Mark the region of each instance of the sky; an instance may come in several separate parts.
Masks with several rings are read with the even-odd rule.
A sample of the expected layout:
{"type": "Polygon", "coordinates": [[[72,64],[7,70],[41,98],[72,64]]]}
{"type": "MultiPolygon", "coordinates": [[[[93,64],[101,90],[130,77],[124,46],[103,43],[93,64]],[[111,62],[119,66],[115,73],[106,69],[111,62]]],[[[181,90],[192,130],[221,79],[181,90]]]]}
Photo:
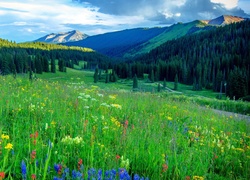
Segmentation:
{"type": "Polygon", "coordinates": [[[250,17],[250,0],[0,0],[0,38],[6,39],[17,42],[21,42],[32,41],[48,34],[52,33],[65,32],[73,30],[78,30],[89,35],[94,35],[109,32],[140,27],[145,27],[168,26],[178,22],[189,22],[195,20],[206,20],[215,18],[222,15],[231,15],[245,17],[250,17]]]}

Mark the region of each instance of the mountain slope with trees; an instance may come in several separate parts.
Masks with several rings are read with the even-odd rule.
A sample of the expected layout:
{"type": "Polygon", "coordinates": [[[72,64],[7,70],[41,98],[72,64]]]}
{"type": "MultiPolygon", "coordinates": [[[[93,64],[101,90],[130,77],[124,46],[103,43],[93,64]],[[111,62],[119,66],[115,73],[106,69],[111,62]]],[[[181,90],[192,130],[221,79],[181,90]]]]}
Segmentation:
{"type": "Polygon", "coordinates": [[[127,78],[131,74],[135,74],[142,79],[144,73],[149,74],[149,78],[154,77],[153,81],[165,80],[174,81],[176,74],[178,77],[178,81],[185,84],[193,84],[193,90],[201,90],[204,88],[212,89],[219,92],[225,92],[231,98],[237,99],[245,96],[250,95],[250,21],[248,20],[239,23],[235,23],[204,32],[190,35],[175,40],[171,40],[165,43],[148,53],[126,63],[122,63],[115,66],[114,68],[118,76],[122,78],[127,78]]]}

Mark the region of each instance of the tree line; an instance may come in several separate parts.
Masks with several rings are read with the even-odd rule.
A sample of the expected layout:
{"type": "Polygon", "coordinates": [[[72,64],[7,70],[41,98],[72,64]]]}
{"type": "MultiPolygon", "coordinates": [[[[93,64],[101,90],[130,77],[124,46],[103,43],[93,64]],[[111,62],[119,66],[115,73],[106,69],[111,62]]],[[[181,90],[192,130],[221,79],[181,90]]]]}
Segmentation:
{"type": "Polygon", "coordinates": [[[110,58],[107,57],[87,48],[75,47],[70,47],[59,45],[36,42],[18,44],[14,42],[11,42],[6,40],[0,39],[0,74],[3,75],[21,73],[26,73],[30,71],[40,74],[44,72],[49,72],[56,73],[56,60],[58,63],[58,71],[65,72],[67,67],[73,68],[74,64],[79,65],[80,61],[88,62],[84,68],[93,69],[98,63],[100,67],[106,67],[108,62],[110,62],[110,58]]]}

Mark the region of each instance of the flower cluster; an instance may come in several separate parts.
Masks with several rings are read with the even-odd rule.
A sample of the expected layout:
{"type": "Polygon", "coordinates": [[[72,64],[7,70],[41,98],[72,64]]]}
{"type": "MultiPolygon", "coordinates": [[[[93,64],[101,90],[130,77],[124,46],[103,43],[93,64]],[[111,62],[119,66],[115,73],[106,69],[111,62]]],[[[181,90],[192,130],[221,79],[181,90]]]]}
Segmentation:
{"type": "Polygon", "coordinates": [[[79,144],[83,142],[83,141],[82,137],[78,137],[78,136],[74,138],[71,138],[70,136],[66,136],[60,141],[63,143],[68,145],[79,144]]]}
{"type": "MultiPolygon", "coordinates": [[[[0,142],[0,146],[3,142],[4,148],[4,149],[9,150],[13,149],[13,144],[12,144],[6,141],[10,139],[9,136],[9,135],[2,134],[1,137],[0,142]]],[[[1,145],[0,148],[1,150],[1,145]]]]}
{"type": "Polygon", "coordinates": [[[30,137],[33,141],[33,144],[36,145],[38,136],[39,135],[37,131],[35,133],[31,134],[30,133],[30,137]]]}

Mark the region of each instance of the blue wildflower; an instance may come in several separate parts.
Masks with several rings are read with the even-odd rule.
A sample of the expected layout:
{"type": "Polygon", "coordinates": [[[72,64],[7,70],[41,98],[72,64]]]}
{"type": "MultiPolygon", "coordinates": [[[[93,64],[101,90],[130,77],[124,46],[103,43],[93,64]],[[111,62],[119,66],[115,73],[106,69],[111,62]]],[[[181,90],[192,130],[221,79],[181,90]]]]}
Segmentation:
{"type": "Polygon", "coordinates": [[[72,178],[74,179],[81,178],[82,177],[82,173],[78,171],[74,170],[72,172],[72,178]]]}
{"type": "Polygon", "coordinates": [[[116,170],[114,169],[112,169],[111,172],[111,178],[115,178],[116,174],[116,170]]]}
{"type": "Polygon", "coordinates": [[[40,161],[36,160],[36,167],[39,167],[39,162],[40,161]]]}
{"type": "Polygon", "coordinates": [[[26,179],[27,175],[27,170],[26,165],[23,159],[21,165],[21,170],[23,179],[26,179]]]}
{"type": "Polygon", "coordinates": [[[69,173],[69,168],[65,168],[63,173],[62,176],[63,179],[67,177],[69,173]]]}
{"type": "Polygon", "coordinates": [[[135,174],[133,180],[140,180],[140,176],[137,174],[135,174]]]}
{"type": "Polygon", "coordinates": [[[54,167],[55,171],[58,173],[60,173],[62,168],[63,167],[59,164],[55,164],[54,167]]]}
{"type": "Polygon", "coordinates": [[[72,177],[73,179],[77,178],[77,172],[78,171],[74,170],[72,172],[72,177]]]}
{"type": "Polygon", "coordinates": [[[61,178],[57,177],[53,177],[53,180],[64,180],[61,178]]]}
{"type": "Polygon", "coordinates": [[[94,178],[96,173],[96,170],[93,168],[92,168],[88,170],[88,179],[92,178],[90,177],[94,178]]]}
{"type": "Polygon", "coordinates": [[[107,178],[109,177],[110,171],[107,170],[107,172],[106,170],[104,174],[106,179],[107,178]]]}
{"type": "Polygon", "coordinates": [[[102,178],[102,170],[100,168],[98,171],[98,180],[101,180],[102,178]]]}

